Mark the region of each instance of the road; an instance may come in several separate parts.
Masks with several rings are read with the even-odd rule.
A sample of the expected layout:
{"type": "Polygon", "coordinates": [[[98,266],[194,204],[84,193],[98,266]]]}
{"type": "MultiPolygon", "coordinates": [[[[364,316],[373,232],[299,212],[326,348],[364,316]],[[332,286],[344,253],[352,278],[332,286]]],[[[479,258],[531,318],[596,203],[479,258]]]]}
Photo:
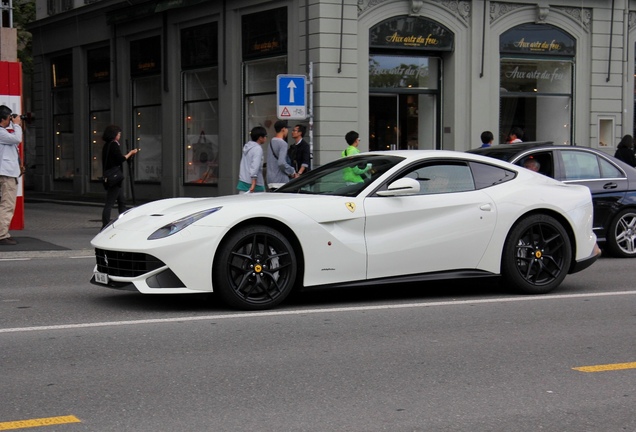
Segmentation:
{"type": "Polygon", "coordinates": [[[516,296],[488,282],[439,283],[425,289],[412,285],[333,292],[316,292],[300,295],[274,311],[247,313],[232,311],[207,296],[143,296],[88,285],[93,259],[61,252],[48,257],[0,260],[0,399],[0,431],[40,422],[39,431],[534,431],[636,431],[636,368],[636,300],[631,261],[603,258],[587,271],[568,277],[558,291],[548,296],[516,296]],[[627,363],[624,369],[584,373],[576,367],[627,363]]]}

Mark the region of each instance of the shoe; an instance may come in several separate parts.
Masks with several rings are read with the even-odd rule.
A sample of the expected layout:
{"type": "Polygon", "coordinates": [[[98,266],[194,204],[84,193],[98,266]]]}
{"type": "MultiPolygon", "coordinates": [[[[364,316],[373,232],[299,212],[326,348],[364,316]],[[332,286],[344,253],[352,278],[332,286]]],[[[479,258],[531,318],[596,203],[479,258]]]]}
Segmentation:
{"type": "Polygon", "coordinates": [[[10,246],[19,244],[18,243],[17,241],[12,238],[8,237],[0,240],[0,245],[5,245],[7,246],[12,245],[10,246]]]}

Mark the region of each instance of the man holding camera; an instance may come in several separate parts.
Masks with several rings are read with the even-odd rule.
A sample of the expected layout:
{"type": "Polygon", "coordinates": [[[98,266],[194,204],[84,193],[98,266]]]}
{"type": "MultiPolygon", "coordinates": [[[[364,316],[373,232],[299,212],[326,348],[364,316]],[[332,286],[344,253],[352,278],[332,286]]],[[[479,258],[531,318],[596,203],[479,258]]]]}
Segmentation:
{"type": "Polygon", "coordinates": [[[9,227],[14,214],[17,194],[18,179],[21,174],[19,149],[18,147],[22,140],[22,136],[21,119],[19,115],[12,114],[12,110],[8,107],[4,105],[0,105],[0,246],[7,246],[16,245],[17,241],[12,238],[9,233],[9,227]]]}

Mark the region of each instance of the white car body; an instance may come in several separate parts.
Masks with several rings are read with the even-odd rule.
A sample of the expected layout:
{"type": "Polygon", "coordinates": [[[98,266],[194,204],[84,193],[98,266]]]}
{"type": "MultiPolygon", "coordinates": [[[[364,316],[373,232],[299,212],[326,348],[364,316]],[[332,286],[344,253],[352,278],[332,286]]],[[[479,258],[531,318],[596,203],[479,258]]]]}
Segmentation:
{"type": "MultiPolygon", "coordinates": [[[[268,225],[283,233],[299,249],[294,252],[300,264],[299,282],[304,287],[355,284],[413,278],[426,279],[427,275],[463,272],[469,275],[501,275],[502,255],[506,239],[517,221],[534,212],[557,215],[573,238],[572,269],[579,263],[585,268],[599,255],[592,227],[592,204],[589,189],[583,186],[571,186],[513,165],[490,158],[450,151],[382,151],[381,156],[405,158],[401,162],[381,174],[356,196],[314,195],[299,193],[257,193],[208,198],[174,198],[152,202],[130,210],[97,235],[91,242],[93,247],[104,252],[106,259],[115,259],[117,253],[148,254],[165,264],[146,273],[129,276],[100,271],[97,265],[94,272],[112,287],[133,288],[144,294],[173,294],[215,292],[213,268],[221,242],[239,226],[268,225]],[[406,167],[415,163],[437,160],[484,164],[514,172],[514,179],[482,189],[425,195],[383,192],[391,196],[379,196],[378,188],[406,167]],[[172,235],[149,241],[149,236],[172,222],[211,208],[219,210],[198,220],[172,235]],[[159,284],[150,278],[169,269],[177,278],[174,285],[159,284]]],[[[405,177],[403,184],[410,185],[416,181],[405,177]]]]}

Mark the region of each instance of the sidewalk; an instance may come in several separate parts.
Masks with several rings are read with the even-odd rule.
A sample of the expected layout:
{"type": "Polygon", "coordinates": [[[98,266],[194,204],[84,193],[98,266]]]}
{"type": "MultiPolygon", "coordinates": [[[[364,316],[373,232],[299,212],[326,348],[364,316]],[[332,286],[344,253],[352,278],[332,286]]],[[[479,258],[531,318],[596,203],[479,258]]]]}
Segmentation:
{"type": "MultiPolygon", "coordinates": [[[[25,230],[11,230],[10,234],[19,243],[14,246],[0,246],[0,259],[46,256],[82,256],[95,254],[90,245],[90,240],[100,231],[103,203],[79,201],[70,201],[51,198],[34,198],[30,200],[27,196],[25,204],[25,230]]],[[[115,208],[112,213],[112,217],[118,216],[115,208]]]]}

